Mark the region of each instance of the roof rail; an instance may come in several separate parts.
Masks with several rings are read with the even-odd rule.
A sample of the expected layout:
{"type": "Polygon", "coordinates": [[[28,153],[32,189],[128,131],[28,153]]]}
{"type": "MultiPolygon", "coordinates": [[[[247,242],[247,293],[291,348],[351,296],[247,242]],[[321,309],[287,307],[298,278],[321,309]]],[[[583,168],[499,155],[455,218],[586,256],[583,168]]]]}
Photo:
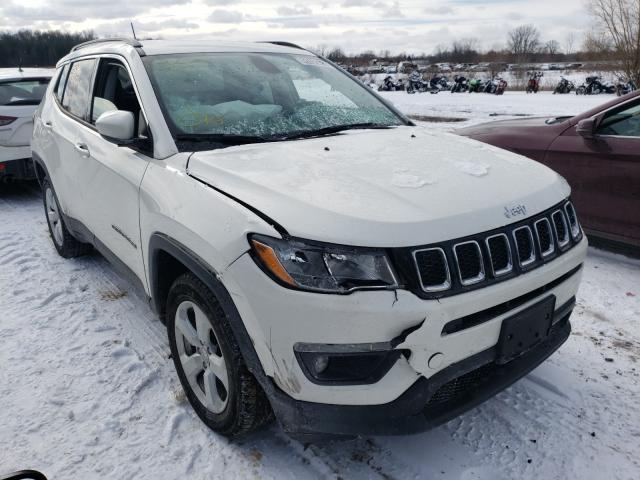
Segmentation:
{"type": "Polygon", "coordinates": [[[306,49],[296,44],[290,42],[282,41],[263,41],[258,43],[267,43],[281,46],[299,49],[303,50],[307,50],[306,49]]]}
{"type": "Polygon", "coordinates": [[[114,37],[112,38],[95,39],[77,45],[72,48],[70,52],[73,52],[91,45],[110,42],[122,42],[127,44],[135,48],[141,48],[142,44],[138,40],[124,37],[114,37]]]}

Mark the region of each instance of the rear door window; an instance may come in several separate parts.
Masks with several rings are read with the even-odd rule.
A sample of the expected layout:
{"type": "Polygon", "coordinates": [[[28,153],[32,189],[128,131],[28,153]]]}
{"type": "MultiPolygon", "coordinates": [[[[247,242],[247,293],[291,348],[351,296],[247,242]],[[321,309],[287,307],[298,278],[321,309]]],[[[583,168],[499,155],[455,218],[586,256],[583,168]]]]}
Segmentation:
{"type": "Polygon", "coordinates": [[[57,81],[56,90],[56,96],[59,101],[62,101],[64,89],[65,88],[68,76],[70,64],[66,64],[62,69],[57,81]]]}
{"type": "Polygon", "coordinates": [[[5,106],[38,105],[42,99],[49,83],[50,78],[35,78],[33,79],[24,79],[0,83],[0,105],[5,106]]]}
{"type": "Polygon", "coordinates": [[[96,61],[95,59],[79,60],[71,64],[62,100],[62,105],[68,112],[77,117],[85,120],[88,114],[93,72],[96,61]]]}

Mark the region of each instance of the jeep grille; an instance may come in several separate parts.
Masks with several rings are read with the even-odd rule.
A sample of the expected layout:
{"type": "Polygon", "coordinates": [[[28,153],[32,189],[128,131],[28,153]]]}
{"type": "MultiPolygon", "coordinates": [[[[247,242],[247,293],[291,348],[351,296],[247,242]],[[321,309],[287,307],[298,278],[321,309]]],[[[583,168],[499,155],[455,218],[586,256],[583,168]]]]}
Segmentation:
{"type": "Polygon", "coordinates": [[[582,234],[573,205],[568,201],[547,211],[520,222],[492,231],[435,245],[417,248],[412,250],[413,263],[418,273],[418,281],[421,295],[434,298],[451,295],[488,285],[538,267],[556,257],[580,241],[582,234]]]}

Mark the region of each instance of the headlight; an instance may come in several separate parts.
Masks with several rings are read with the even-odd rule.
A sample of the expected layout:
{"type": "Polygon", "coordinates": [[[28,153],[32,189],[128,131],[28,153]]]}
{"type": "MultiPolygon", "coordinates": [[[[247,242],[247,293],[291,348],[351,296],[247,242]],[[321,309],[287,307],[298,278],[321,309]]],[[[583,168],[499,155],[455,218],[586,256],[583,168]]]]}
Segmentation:
{"type": "Polygon", "coordinates": [[[346,247],[308,242],[297,239],[280,239],[259,235],[252,235],[249,240],[253,248],[253,259],[273,278],[286,286],[306,290],[331,293],[347,293],[353,290],[374,288],[389,289],[397,288],[398,284],[391,264],[384,250],[368,248],[346,247]]]}

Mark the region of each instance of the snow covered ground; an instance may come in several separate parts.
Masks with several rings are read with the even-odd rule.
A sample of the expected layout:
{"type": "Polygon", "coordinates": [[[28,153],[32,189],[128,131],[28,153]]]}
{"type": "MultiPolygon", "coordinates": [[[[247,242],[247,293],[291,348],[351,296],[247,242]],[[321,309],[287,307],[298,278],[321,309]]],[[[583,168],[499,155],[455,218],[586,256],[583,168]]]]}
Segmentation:
{"type": "Polygon", "coordinates": [[[555,116],[576,115],[615,98],[615,95],[603,95],[580,96],[573,94],[555,95],[550,92],[541,92],[534,94],[508,91],[502,96],[480,93],[459,93],[441,92],[437,94],[424,93],[408,94],[402,90],[397,92],[380,92],[383,97],[391,101],[402,111],[411,116],[419,116],[438,117],[439,123],[432,124],[432,128],[452,129],[489,121],[528,116],[555,116]]]}
{"type": "MultiPolygon", "coordinates": [[[[640,422],[637,411],[640,394],[640,261],[590,249],[573,319],[573,334],[564,346],[533,373],[479,407],[433,431],[414,436],[361,439],[307,448],[289,439],[275,427],[235,443],[208,431],[188,406],[170,360],[165,331],[141,297],[97,254],[70,261],[58,257],[49,238],[39,193],[34,186],[14,186],[0,193],[0,473],[27,467],[40,469],[52,479],[159,479],[263,478],[288,479],[317,478],[370,479],[635,479],[640,478],[640,422]]],[[[491,117],[490,113],[531,113],[548,115],[576,113],[606,99],[601,97],[507,95],[503,96],[397,93],[385,94],[401,108],[411,114],[466,117],[468,123],[506,117],[491,117]]],[[[437,123],[435,129],[462,125],[437,123]]]]}

